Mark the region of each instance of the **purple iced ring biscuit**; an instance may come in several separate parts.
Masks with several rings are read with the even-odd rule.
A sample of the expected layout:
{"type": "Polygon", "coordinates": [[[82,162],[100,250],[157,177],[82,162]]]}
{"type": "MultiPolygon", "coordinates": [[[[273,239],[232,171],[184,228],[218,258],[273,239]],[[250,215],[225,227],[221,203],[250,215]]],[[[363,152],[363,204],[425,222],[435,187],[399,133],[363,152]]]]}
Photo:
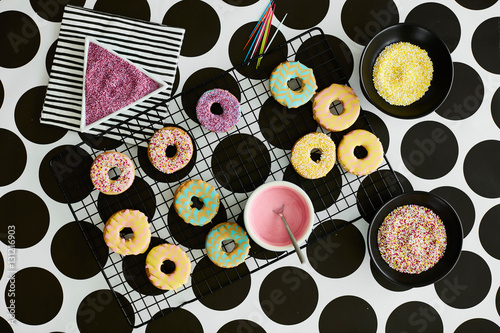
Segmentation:
{"type": "Polygon", "coordinates": [[[236,125],[239,120],[241,115],[240,104],[237,98],[228,91],[220,89],[213,89],[204,93],[198,101],[196,108],[197,118],[202,125],[211,131],[216,132],[226,132],[236,125]],[[214,103],[219,103],[223,110],[222,114],[218,115],[211,112],[211,108],[214,103]]]}

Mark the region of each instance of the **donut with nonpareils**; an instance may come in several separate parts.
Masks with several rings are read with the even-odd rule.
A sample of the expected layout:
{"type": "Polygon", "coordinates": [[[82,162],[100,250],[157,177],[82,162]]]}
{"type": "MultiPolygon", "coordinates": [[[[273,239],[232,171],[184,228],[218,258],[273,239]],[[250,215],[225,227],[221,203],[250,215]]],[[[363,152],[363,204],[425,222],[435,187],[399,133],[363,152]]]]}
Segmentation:
{"type": "Polygon", "coordinates": [[[213,89],[204,93],[197,102],[196,111],[198,121],[207,129],[214,132],[227,132],[237,124],[241,116],[241,112],[240,103],[236,97],[228,91],[221,89],[213,89]],[[222,115],[214,114],[210,109],[215,102],[220,105],[222,109],[222,115]]]}
{"type": "Polygon", "coordinates": [[[188,133],[181,129],[176,127],[164,127],[154,133],[149,142],[148,147],[148,157],[153,166],[160,171],[167,174],[171,174],[184,168],[189,162],[193,156],[194,148],[192,140],[188,133]],[[175,146],[176,151],[174,156],[170,157],[166,155],[166,149],[170,146],[175,146]]]}
{"type": "Polygon", "coordinates": [[[333,84],[322,90],[316,95],[314,96],[313,105],[313,117],[318,123],[322,127],[327,130],[336,132],[344,130],[352,126],[359,116],[360,112],[360,103],[358,98],[351,87],[338,84],[333,84]],[[335,115],[330,112],[330,105],[336,101],[341,101],[343,108],[341,114],[335,115]]]}
{"type": "Polygon", "coordinates": [[[150,225],[147,216],[139,210],[125,209],[113,214],[108,220],[105,225],[103,232],[104,241],[110,249],[116,253],[123,255],[135,255],[143,253],[146,251],[149,245],[151,237],[150,225]],[[123,238],[120,233],[124,228],[129,228],[133,231],[133,236],[127,239],[123,238]]]}
{"type": "Polygon", "coordinates": [[[378,137],[366,130],[358,129],[350,132],[343,137],[338,147],[338,155],[337,157],[340,165],[347,171],[355,175],[361,176],[369,174],[376,170],[382,163],[384,156],[383,147],[378,137]],[[366,149],[367,155],[363,158],[358,158],[354,153],[355,147],[361,146],[366,149]]]}
{"type": "Polygon", "coordinates": [[[291,154],[291,163],[296,172],[303,177],[307,179],[316,179],[324,177],[334,166],[336,159],[336,149],[335,144],[329,136],[323,133],[315,132],[306,135],[299,139],[293,146],[291,154]],[[311,158],[311,153],[314,149],[318,149],[321,155],[320,160],[316,161],[311,158]]]}
{"type": "Polygon", "coordinates": [[[135,168],[131,159],[127,156],[121,153],[115,151],[103,152],[95,158],[91,166],[90,175],[91,180],[95,188],[104,194],[111,195],[119,194],[127,190],[132,184],[135,178],[135,168]],[[116,179],[111,179],[109,175],[109,171],[114,168],[120,169],[120,176],[116,179]]]}
{"type": "Polygon", "coordinates": [[[236,223],[228,222],[217,224],[208,234],[206,240],[206,248],[207,254],[210,260],[219,267],[228,268],[235,267],[244,262],[248,255],[250,248],[249,238],[245,230],[236,223]],[[226,252],[222,247],[222,241],[232,240],[236,244],[230,252],[226,252]]]}
{"type": "Polygon", "coordinates": [[[186,252],[176,245],[165,243],[166,244],[161,244],[151,249],[146,258],[146,274],[153,285],[158,288],[164,290],[173,290],[175,291],[187,282],[191,272],[191,262],[186,252]],[[162,271],[162,266],[165,261],[171,261],[175,266],[173,272],[167,274],[162,271]]]}
{"type": "Polygon", "coordinates": [[[201,180],[190,180],[181,184],[177,189],[174,195],[174,208],[178,215],[187,223],[197,226],[202,226],[210,222],[217,213],[219,209],[220,203],[219,195],[213,186],[208,183],[201,180]],[[195,196],[202,205],[202,208],[197,208],[193,203],[195,196]]]}
{"type": "Polygon", "coordinates": [[[286,62],[282,63],[275,68],[271,74],[270,79],[270,90],[271,94],[276,101],[282,105],[289,108],[296,108],[308,102],[313,96],[317,89],[316,80],[312,69],[304,65],[297,61],[291,62],[286,62]],[[293,90],[288,86],[288,82],[292,79],[299,79],[301,86],[298,90],[293,90]]]}

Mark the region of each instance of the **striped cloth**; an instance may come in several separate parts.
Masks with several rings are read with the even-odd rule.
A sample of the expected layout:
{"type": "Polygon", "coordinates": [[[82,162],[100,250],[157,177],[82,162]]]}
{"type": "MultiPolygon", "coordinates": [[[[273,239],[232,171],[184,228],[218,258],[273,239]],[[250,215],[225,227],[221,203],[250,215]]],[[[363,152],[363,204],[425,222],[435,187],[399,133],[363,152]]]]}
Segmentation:
{"type": "MultiPolygon", "coordinates": [[[[166,26],[150,22],[137,20],[95,11],[89,9],[67,5],[64,12],[52,67],[40,120],[44,124],[54,125],[72,130],[79,131],[81,119],[85,37],[89,36],[109,45],[120,55],[143,68],[150,73],[155,74],[167,83],[167,89],[158,94],[153,96],[90,130],[90,134],[99,134],[108,131],[107,136],[122,139],[130,135],[121,133],[119,128],[115,128],[118,123],[154,107],[171,96],[174,81],[182,42],[184,35],[184,29],[166,26]]],[[[165,116],[167,111],[164,107],[159,116],[165,116]]]]}

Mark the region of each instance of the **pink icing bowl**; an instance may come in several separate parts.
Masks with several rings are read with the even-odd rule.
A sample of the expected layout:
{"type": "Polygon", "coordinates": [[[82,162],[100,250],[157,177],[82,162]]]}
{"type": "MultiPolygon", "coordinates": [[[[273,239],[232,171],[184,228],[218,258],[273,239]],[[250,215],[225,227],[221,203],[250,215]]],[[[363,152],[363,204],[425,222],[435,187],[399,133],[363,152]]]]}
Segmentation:
{"type": "Polygon", "coordinates": [[[251,194],[246,203],[244,211],[244,221],[247,233],[257,244],[266,249],[274,251],[284,251],[294,248],[285,227],[279,215],[273,212],[274,209],[278,209],[284,204],[283,214],[287,222],[299,245],[306,240],[312,229],[314,221],[314,210],[313,205],[309,197],[304,190],[292,183],[285,181],[274,181],[260,186],[251,194]]]}

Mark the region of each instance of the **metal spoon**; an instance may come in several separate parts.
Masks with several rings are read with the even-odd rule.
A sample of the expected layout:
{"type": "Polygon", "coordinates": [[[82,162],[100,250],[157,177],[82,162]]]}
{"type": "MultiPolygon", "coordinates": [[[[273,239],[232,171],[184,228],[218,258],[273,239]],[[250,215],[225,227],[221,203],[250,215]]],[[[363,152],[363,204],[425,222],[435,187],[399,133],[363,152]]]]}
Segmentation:
{"type": "Polygon", "coordinates": [[[301,263],[303,263],[306,261],[304,256],[287,222],[283,214],[284,208],[284,203],[281,207],[273,210],[274,213],[280,216],[285,226],[289,236],[301,263]]]}

